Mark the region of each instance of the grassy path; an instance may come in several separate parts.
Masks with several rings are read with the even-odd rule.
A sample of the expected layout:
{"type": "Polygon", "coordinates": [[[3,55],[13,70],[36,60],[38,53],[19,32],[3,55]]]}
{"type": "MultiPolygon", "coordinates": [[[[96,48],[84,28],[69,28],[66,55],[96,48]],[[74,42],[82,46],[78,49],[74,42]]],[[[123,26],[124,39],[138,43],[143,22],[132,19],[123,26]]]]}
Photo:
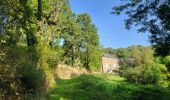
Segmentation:
{"type": "Polygon", "coordinates": [[[139,85],[135,84],[131,84],[124,81],[124,79],[116,76],[110,75],[81,75],[81,76],[71,79],[64,80],[59,78],[56,79],[56,81],[57,85],[53,88],[50,91],[49,89],[48,98],[50,100],[170,100],[170,95],[168,95],[169,91],[165,89],[155,86],[150,85],[144,86],[139,85]]]}

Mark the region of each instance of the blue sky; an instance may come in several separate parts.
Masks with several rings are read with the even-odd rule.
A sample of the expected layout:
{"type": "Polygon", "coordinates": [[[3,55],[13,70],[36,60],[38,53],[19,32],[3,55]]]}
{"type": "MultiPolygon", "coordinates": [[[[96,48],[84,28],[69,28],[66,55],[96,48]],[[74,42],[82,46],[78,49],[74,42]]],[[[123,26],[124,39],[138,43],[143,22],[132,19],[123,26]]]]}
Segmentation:
{"type": "Polygon", "coordinates": [[[151,44],[148,41],[148,35],[150,34],[144,33],[137,33],[137,27],[132,28],[134,29],[128,30],[125,29],[124,20],[126,17],[127,16],[123,14],[119,16],[113,15],[109,13],[112,11],[112,6],[118,5],[121,3],[120,0],[70,0],[70,4],[72,9],[74,13],[78,14],[83,13],[87,13],[91,16],[92,20],[92,21],[96,26],[98,29],[98,33],[100,37],[100,41],[103,47],[112,47],[114,48],[127,47],[131,45],[144,45],[146,46],[151,44]]]}

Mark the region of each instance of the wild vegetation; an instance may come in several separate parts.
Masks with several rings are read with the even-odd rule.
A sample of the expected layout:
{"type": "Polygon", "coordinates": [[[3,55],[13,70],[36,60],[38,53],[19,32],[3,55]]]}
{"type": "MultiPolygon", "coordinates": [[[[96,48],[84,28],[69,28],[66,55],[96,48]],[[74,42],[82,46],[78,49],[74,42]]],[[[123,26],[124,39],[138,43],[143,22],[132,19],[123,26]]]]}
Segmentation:
{"type": "Polygon", "coordinates": [[[82,75],[78,77],[76,77],[72,79],[62,80],[64,79],[57,78],[56,81],[59,84],[49,91],[48,96],[47,96],[49,100],[168,100],[170,99],[169,92],[170,94],[169,90],[155,85],[142,85],[129,83],[122,78],[117,76],[101,74],[91,74],[87,75],[82,75]]]}
{"type": "Polygon", "coordinates": [[[150,47],[146,47],[138,45],[139,46],[137,46],[134,45],[127,48],[121,48],[117,49],[109,48],[104,49],[105,54],[106,53],[109,53],[120,59],[119,63],[121,67],[120,66],[120,70],[121,72],[123,77],[127,79],[127,81],[132,82],[130,83],[147,84],[157,84],[162,85],[166,87],[168,86],[167,80],[168,70],[167,71],[168,66],[165,65],[164,60],[165,60],[164,58],[154,57],[153,53],[154,53],[153,49],[150,47]]]}
{"type": "Polygon", "coordinates": [[[100,44],[99,38],[96,26],[92,22],[90,16],[86,13],[76,15],[71,9],[68,0],[0,0],[0,99],[5,100],[34,100],[55,99],[88,100],[139,100],[139,98],[143,100],[169,100],[170,88],[169,80],[170,81],[170,37],[169,33],[170,27],[169,19],[170,13],[169,0],[136,0],[126,0],[125,5],[121,5],[113,8],[113,14],[119,14],[124,11],[125,11],[129,18],[124,22],[129,30],[134,24],[143,26],[138,30],[141,32],[150,31],[150,37],[151,47],[137,46],[131,46],[127,48],[121,48],[117,49],[107,48],[103,50],[100,44]],[[56,73],[57,65],[62,64],[76,68],[84,68],[89,72],[99,71],[101,63],[101,56],[103,52],[106,53],[112,54],[120,59],[120,61],[122,76],[99,74],[86,74],[82,75],[74,77],[71,79],[61,79],[56,73]]]}
{"type": "Polygon", "coordinates": [[[92,25],[91,19],[89,15],[85,13],[84,14],[76,15],[72,12],[69,6],[69,2],[66,0],[47,0],[49,1],[41,0],[1,0],[0,3],[0,63],[0,74],[1,78],[0,89],[0,99],[17,99],[28,98],[35,95],[41,97],[45,96],[48,89],[55,83],[54,78],[54,72],[57,64],[62,63],[67,64],[71,66],[75,66],[84,67],[90,71],[99,69],[100,57],[100,49],[99,38],[97,33],[97,29],[93,23],[92,25]]]}

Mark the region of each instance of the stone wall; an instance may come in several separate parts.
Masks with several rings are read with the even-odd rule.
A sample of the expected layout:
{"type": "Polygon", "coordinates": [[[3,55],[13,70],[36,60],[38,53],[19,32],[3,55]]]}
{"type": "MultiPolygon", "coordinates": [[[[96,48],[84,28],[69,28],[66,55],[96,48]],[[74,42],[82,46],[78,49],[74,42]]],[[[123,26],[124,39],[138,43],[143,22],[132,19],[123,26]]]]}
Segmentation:
{"type": "Polygon", "coordinates": [[[119,61],[117,58],[111,57],[102,57],[102,62],[101,71],[105,73],[106,73],[113,70],[118,70],[119,68],[119,63],[118,65],[119,61]]]}

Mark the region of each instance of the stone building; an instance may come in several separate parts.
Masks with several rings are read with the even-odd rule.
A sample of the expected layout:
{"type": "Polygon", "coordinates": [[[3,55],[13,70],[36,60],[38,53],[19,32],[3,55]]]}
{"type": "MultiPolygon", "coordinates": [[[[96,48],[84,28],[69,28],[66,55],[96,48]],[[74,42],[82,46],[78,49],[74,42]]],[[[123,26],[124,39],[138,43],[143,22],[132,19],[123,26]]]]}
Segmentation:
{"type": "Polygon", "coordinates": [[[119,67],[119,59],[109,54],[103,54],[102,58],[101,71],[101,72],[106,73],[112,73],[114,71],[118,71],[119,67]]]}

